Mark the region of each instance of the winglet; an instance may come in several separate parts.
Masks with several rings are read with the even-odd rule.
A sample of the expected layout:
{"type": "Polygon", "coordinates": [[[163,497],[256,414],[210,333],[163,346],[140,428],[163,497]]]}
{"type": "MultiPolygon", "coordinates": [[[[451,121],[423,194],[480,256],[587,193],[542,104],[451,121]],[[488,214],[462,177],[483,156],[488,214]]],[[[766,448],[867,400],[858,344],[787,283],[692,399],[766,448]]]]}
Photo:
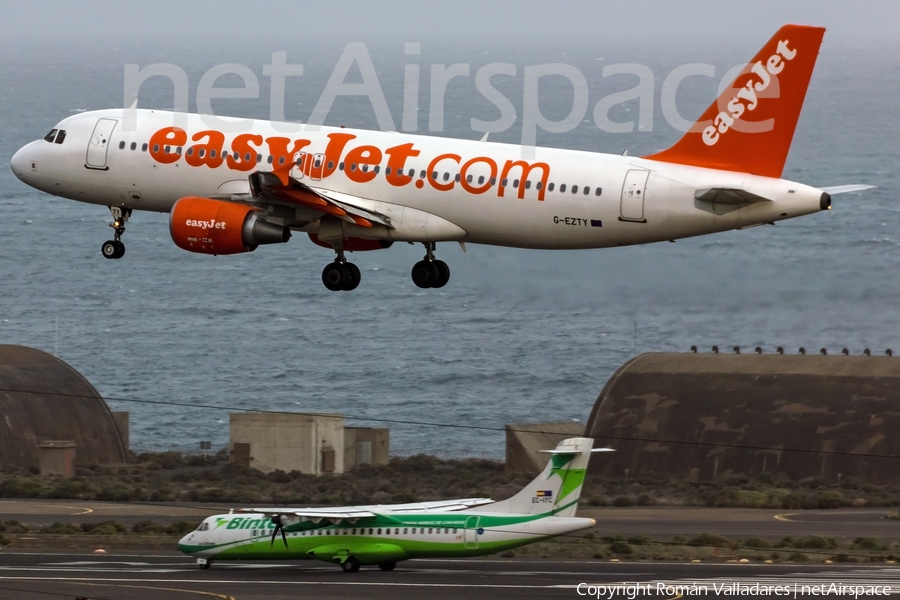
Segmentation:
{"type": "Polygon", "coordinates": [[[786,24],[773,36],[684,136],[671,148],[645,158],[658,161],[748,173],[777,178],[781,176],[824,33],[825,28],[786,24]]]}

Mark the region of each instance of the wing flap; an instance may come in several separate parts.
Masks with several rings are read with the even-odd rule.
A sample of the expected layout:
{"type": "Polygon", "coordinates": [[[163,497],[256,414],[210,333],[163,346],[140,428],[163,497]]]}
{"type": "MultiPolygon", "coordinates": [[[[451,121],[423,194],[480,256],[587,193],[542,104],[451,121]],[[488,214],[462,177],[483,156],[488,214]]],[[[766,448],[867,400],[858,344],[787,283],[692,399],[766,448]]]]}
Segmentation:
{"type": "Polygon", "coordinates": [[[286,186],[274,173],[264,172],[255,172],[249,176],[251,193],[255,198],[268,197],[289,204],[297,204],[309,209],[333,216],[351,224],[369,228],[376,224],[391,228],[391,221],[389,217],[359,206],[360,199],[348,194],[335,193],[322,189],[313,188],[302,182],[289,177],[286,186]]]}

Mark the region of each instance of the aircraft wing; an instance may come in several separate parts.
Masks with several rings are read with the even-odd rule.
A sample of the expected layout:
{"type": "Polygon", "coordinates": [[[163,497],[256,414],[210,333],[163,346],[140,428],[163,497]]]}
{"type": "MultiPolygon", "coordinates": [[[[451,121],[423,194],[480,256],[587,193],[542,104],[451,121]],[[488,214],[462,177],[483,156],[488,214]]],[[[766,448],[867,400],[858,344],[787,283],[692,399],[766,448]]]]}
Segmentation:
{"type": "Polygon", "coordinates": [[[364,207],[365,199],[348,194],[330,191],[322,188],[315,188],[288,176],[286,185],[276,174],[265,172],[255,172],[249,176],[251,193],[254,198],[269,198],[284,203],[302,206],[307,209],[336,217],[346,222],[364,227],[372,227],[374,223],[392,228],[390,217],[364,207]]]}
{"type": "Polygon", "coordinates": [[[429,512],[452,512],[467,509],[495,502],[489,498],[472,498],[470,499],[460,499],[392,505],[385,506],[390,514],[403,514],[429,512]]]}
{"type": "Polygon", "coordinates": [[[862,191],[867,189],[871,189],[878,186],[863,184],[849,184],[847,185],[843,185],[819,188],[823,191],[831,195],[862,191]]]}
{"type": "Polygon", "coordinates": [[[296,508],[286,507],[264,508],[242,508],[237,512],[248,513],[261,513],[271,517],[275,515],[304,518],[317,522],[321,520],[327,520],[334,523],[344,520],[354,522],[359,519],[379,516],[389,519],[391,514],[405,514],[439,512],[454,512],[487,504],[494,503],[493,499],[485,498],[471,498],[469,499],[460,499],[401,504],[351,507],[296,508]]]}

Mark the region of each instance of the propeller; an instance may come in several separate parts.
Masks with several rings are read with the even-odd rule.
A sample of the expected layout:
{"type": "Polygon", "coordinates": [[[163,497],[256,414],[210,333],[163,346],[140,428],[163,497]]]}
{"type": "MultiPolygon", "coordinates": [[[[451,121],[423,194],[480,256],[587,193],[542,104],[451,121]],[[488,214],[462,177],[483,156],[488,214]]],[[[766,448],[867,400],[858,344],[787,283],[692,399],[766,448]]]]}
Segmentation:
{"type": "Polygon", "coordinates": [[[275,525],[270,543],[270,547],[274,545],[274,542],[279,532],[280,531],[284,544],[287,549],[288,545],[284,529],[284,525],[282,524],[281,515],[275,515],[271,517],[271,522],[275,525]]]}

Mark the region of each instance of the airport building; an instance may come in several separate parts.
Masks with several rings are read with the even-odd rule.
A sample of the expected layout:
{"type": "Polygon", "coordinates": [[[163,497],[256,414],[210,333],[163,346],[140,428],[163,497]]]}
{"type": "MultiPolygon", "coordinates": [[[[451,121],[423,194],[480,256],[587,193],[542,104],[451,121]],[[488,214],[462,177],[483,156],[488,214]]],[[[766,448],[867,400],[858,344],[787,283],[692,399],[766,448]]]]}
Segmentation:
{"type": "Polygon", "coordinates": [[[751,475],[784,473],[793,479],[822,476],[833,482],[851,476],[874,482],[900,482],[900,438],[896,434],[900,425],[900,358],[886,356],[684,353],[646,353],[629,360],[613,374],[598,397],[586,426],[585,435],[597,438],[595,444],[612,446],[618,451],[590,463],[591,472],[612,478],[642,477],[708,481],[729,473],[751,475]]]}
{"type": "Polygon", "coordinates": [[[0,468],[22,467],[36,469],[45,474],[56,474],[72,477],[78,465],[113,464],[125,463],[127,458],[127,413],[117,414],[112,412],[93,386],[71,366],[46,352],[18,345],[0,345],[0,452],[0,468]]]}

